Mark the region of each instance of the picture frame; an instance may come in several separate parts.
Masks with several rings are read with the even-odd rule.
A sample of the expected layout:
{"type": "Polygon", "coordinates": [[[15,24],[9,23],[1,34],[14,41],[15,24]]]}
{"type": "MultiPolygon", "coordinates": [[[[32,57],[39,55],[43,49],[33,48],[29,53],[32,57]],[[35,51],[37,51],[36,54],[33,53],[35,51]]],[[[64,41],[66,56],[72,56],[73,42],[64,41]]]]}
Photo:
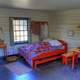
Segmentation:
{"type": "Polygon", "coordinates": [[[67,33],[67,34],[69,37],[73,37],[75,33],[73,30],[69,30],[67,33]]]}

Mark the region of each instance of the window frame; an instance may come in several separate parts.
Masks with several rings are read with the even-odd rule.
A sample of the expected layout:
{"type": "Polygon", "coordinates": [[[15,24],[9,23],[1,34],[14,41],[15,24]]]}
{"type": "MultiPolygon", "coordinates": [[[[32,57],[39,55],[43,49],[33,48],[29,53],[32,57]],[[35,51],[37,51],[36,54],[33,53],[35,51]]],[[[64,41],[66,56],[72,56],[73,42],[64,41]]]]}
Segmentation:
{"type": "Polygon", "coordinates": [[[12,45],[21,44],[30,43],[31,41],[31,32],[29,32],[30,27],[29,29],[30,25],[30,21],[29,23],[30,19],[26,17],[9,17],[9,21],[10,25],[9,29],[10,35],[10,44],[12,45]],[[14,39],[14,35],[13,24],[13,20],[27,20],[27,27],[28,31],[27,29],[28,33],[28,37],[27,35],[28,39],[27,41],[23,41],[15,42],[14,39]],[[30,36],[30,40],[29,42],[29,38],[30,36]]]}

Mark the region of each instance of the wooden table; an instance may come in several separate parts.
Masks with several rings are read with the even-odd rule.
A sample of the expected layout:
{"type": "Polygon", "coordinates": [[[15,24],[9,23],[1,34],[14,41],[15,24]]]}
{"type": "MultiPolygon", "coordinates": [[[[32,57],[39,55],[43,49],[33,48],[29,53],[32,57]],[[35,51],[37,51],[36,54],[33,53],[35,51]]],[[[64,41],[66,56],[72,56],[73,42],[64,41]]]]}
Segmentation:
{"type": "Polygon", "coordinates": [[[2,43],[1,45],[0,43],[0,48],[2,48],[4,52],[4,56],[7,56],[7,48],[6,44],[2,43]]]}
{"type": "Polygon", "coordinates": [[[78,48],[73,48],[69,51],[80,53],[80,49],[78,48]]]}

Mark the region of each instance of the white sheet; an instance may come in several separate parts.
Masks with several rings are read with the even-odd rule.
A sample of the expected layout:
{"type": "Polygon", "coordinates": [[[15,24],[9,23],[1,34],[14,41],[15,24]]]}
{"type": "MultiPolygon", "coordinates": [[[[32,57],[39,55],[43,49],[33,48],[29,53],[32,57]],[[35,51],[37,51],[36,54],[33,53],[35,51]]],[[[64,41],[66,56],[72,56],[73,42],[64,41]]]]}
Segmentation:
{"type": "Polygon", "coordinates": [[[50,46],[61,46],[62,45],[58,40],[46,39],[42,41],[45,42],[50,42],[48,43],[52,45],[50,46]]]}
{"type": "Polygon", "coordinates": [[[51,40],[47,41],[52,45],[50,46],[61,46],[62,44],[57,40],[51,40]]]}

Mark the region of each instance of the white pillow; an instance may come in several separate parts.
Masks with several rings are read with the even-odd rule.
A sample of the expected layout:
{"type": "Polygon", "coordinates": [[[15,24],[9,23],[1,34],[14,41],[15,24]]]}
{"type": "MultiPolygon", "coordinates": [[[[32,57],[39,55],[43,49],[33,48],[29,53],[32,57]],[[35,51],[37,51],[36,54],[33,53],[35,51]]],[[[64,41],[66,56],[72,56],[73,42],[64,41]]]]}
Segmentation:
{"type": "Polygon", "coordinates": [[[52,45],[50,46],[61,46],[62,44],[57,40],[51,40],[47,41],[52,45]]]}
{"type": "Polygon", "coordinates": [[[43,42],[48,42],[52,40],[53,39],[44,39],[43,42]]]}

